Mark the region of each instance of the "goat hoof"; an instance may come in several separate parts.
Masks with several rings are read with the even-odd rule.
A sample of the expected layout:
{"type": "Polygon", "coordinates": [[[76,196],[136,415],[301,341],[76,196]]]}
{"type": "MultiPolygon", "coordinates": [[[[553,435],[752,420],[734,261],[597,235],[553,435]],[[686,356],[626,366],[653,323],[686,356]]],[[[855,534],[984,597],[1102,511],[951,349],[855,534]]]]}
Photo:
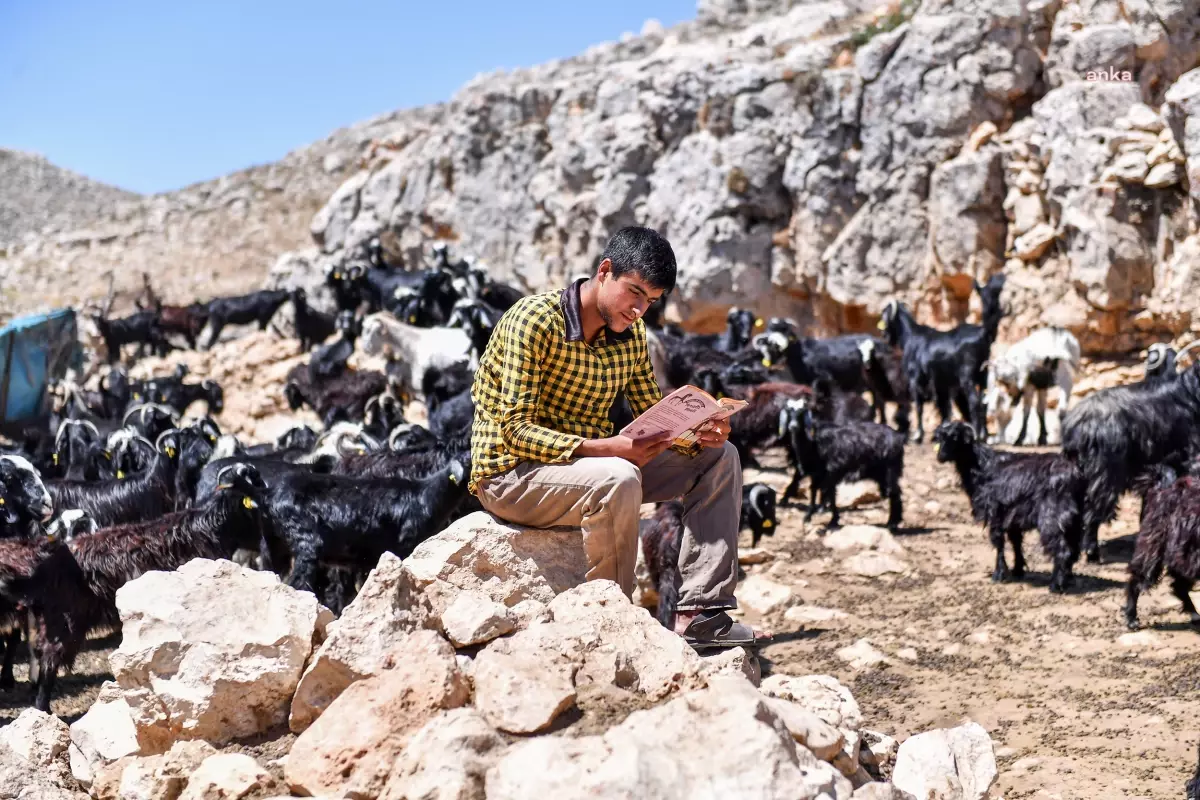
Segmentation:
{"type": "Polygon", "coordinates": [[[1012,578],[1017,579],[1022,579],[1025,577],[1026,571],[1024,567],[1014,567],[1011,572],[1012,578]]]}
{"type": "Polygon", "coordinates": [[[1097,547],[1093,549],[1089,549],[1086,554],[1086,559],[1087,563],[1092,563],[1097,564],[1102,563],[1102,559],[1100,551],[1097,547]]]}
{"type": "Polygon", "coordinates": [[[1190,617],[1189,623],[1192,628],[1196,629],[1200,629],[1200,615],[1193,614],[1190,617]]]}
{"type": "Polygon", "coordinates": [[[992,575],[992,581],[1000,583],[1008,582],[1012,575],[1006,570],[995,570],[992,575]]]}
{"type": "Polygon", "coordinates": [[[1133,631],[1137,631],[1141,629],[1141,625],[1139,621],[1135,618],[1126,618],[1126,626],[1128,630],[1133,631]]]}
{"type": "Polygon", "coordinates": [[[1066,586],[1061,583],[1052,583],[1049,587],[1049,591],[1053,594],[1066,594],[1066,586]]]}

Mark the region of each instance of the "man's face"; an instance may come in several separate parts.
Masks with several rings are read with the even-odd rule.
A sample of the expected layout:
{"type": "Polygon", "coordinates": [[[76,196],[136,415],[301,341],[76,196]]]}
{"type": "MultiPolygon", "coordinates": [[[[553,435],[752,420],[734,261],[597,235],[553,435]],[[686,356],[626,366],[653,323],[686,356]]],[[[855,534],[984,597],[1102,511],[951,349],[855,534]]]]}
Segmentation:
{"type": "Polygon", "coordinates": [[[597,305],[602,318],[609,329],[618,333],[624,331],[646,312],[650,305],[662,296],[662,290],[651,286],[635,273],[626,273],[617,278],[612,275],[610,262],[605,260],[598,267],[599,288],[597,305]]]}

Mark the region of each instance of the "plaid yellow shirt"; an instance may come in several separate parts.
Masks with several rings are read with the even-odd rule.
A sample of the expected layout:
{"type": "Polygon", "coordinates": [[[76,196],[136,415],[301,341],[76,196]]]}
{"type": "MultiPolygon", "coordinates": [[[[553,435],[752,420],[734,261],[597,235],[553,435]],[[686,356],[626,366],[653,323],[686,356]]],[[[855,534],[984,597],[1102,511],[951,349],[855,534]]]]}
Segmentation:
{"type": "Polygon", "coordinates": [[[640,319],[620,334],[605,328],[592,344],[584,340],[579,299],[582,279],[563,290],[525,297],[507,311],[497,324],[479,364],[471,392],[475,407],[471,442],[472,460],[469,490],[475,493],[480,481],[504,473],[526,459],[550,464],[570,461],[578,445],[586,439],[604,438],[613,435],[608,411],[623,390],[635,417],[662,399],[648,354],[645,325],[640,319]]]}

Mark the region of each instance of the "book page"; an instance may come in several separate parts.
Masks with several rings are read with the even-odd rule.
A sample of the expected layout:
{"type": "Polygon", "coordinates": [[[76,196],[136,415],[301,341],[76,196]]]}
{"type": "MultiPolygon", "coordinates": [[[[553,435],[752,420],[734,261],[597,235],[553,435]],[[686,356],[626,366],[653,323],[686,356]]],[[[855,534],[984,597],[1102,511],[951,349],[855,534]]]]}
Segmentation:
{"type": "Polygon", "coordinates": [[[708,421],[716,419],[726,419],[745,405],[745,401],[716,402],[706,393],[696,387],[685,386],[677,389],[646,411],[622,430],[621,434],[634,439],[641,439],[669,432],[672,439],[677,439],[708,421]]]}

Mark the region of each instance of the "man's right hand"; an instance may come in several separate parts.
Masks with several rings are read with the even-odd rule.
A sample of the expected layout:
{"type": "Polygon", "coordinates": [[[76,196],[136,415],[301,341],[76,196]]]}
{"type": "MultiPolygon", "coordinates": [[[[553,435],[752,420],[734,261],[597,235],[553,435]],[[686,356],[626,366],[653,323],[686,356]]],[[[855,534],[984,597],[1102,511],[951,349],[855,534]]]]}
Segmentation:
{"type": "Polygon", "coordinates": [[[623,435],[619,435],[603,439],[585,441],[576,450],[576,455],[583,457],[618,457],[629,461],[640,468],[671,446],[673,440],[669,433],[665,432],[656,436],[636,440],[623,435]]]}

